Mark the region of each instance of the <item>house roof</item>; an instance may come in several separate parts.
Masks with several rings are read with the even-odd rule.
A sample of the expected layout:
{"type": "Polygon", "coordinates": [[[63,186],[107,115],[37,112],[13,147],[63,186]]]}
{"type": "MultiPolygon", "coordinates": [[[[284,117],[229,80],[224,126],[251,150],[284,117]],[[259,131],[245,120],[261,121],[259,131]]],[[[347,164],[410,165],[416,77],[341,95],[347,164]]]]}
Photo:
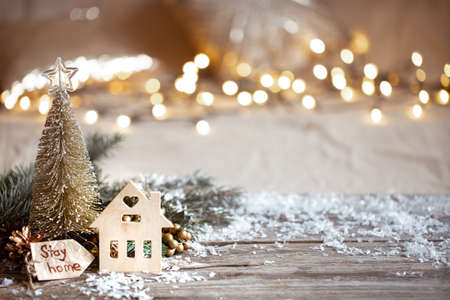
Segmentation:
{"type": "Polygon", "coordinates": [[[111,226],[110,219],[117,216],[118,213],[129,214],[138,214],[145,215],[150,214],[155,215],[154,211],[158,211],[157,216],[160,217],[159,223],[160,227],[173,227],[173,224],[161,213],[160,196],[160,192],[151,192],[150,199],[148,199],[144,193],[130,180],[96,219],[90,226],[92,228],[101,228],[107,226],[111,226]],[[131,207],[124,203],[123,198],[126,196],[137,196],[139,199],[137,203],[131,207]]]}

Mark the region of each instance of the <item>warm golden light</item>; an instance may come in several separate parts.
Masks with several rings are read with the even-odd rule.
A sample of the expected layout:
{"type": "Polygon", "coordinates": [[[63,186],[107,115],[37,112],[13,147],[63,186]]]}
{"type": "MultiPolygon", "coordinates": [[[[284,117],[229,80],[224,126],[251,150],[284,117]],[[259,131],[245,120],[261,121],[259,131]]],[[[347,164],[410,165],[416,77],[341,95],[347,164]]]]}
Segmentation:
{"type": "Polygon", "coordinates": [[[326,48],[325,43],[321,40],[317,38],[313,39],[312,39],[309,44],[310,48],[314,53],[319,54],[323,53],[324,52],[326,48]]]}
{"type": "Polygon", "coordinates": [[[184,81],[185,79],[180,77],[176,79],[174,83],[175,87],[176,90],[180,92],[182,92],[184,89],[184,81]]]}
{"type": "Polygon", "coordinates": [[[304,92],[306,88],[306,85],[304,80],[302,79],[296,79],[292,84],[292,89],[295,93],[299,94],[304,92]]]}
{"type": "Polygon", "coordinates": [[[397,86],[399,84],[400,80],[400,79],[397,73],[391,72],[388,75],[388,81],[392,84],[390,85],[397,86]]]}
{"type": "Polygon", "coordinates": [[[392,92],[392,88],[391,84],[387,81],[382,81],[379,86],[379,87],[381,94],[387,97],[391,96],[392,92]]]}
{"type": "Polygon", "coordinates": [[[450,77],[450,64],[445,64],[444,67],[443,72],[444,70],[444,74],[448,77],[450,77]]]}
{"type": "Polygon", "coordinates": [[[426,104],[429,102],[430,98],[429,94],[428,92],[424,90],[420,90],[418,96],[421,103],[426,104]]]}
{"type": "Polygon", "coordinates": [[[268,99],[268,93],[263,90],[256,90],[253,94],[253,101],[258,104],[262,104],[266,102],[268,99]]]}
{"type": "Polygon", "coordinates": [[[249,92],[245,91],[241,92],[240,92],[237,97],[238,103],[243,106],[247,106],[251,104],[252,100],[252,96],[249,92]]]}
{"type": "Polygon", "coordinates": [[[375,123],[380,123],[383,117],[383,115],[381,109],[377,108],[373,108],[370,112],[370,119],[375,123]]]}
{"type": "Polygon", "coordinates": [[[343,69],[339,67],[333,67],[330,72],[331,76],[335,76],[340,75],[345,76],[345,73],[343,69]]]}
{"type": "Polygon", "coordinates": [[[5,97],[4,102],[5,108],[9,110],[13,109],[16,104],[17,100],[17,97],[15,97],[12,95],[7,95],[9,96],[5,97]]]}
{"type": "Polygon", "coordinates": [[[154,78],[147,80],[146,85],[145,83],[145,88],[148,93],[155,93],[159,91],[160,87],[160,81],[158,79],[154,78]]]}
{"type": "Polygon", "coordinates": [[[281,89],[285,90],[290,88],[291,84],[291,79],[288,77],[284,75],[283,75],[278,78],[278,84],[280,88],[281,89]]]}
{"type": "Polygon", "coordinates": [[[341,90],[345,88],[347,83],[345,76],[339,74],[332,77],[332,83],[335,88],[339,90],[341,90]]]}
{"type": "Polygon", "coordinates": [[[364,74],[367,78],[371,79],[375,79],[377,77],[378,73],[378,69],[376,65],[372,63],[371,63],[364,65],[364,74]]]}
{"type": "Polygon", "coordinates": [[[124,129],[128,128],[131,124],[131,119],[126,115],[119,115],[116,120],[116,123],[119,128],[124,129]]]}
{"type": "Polygon", "coordinates": [[[364,78],[362,84],[361,88],[364,94],[368,95],[369,96],[373,95],[375,92],[375,86],[372,80],[371,80],[364,78]]]}
{"type": "Polygon", "coordinates": [[[236,68],[236,72],[237,72],[239,76],[244,77],[246,77],[250,75],[252,70],[251,66],[248,63],[242,62],[238,64],[236,68]]]}
{"type": "Polygon", "coordinates": [[[420,119],[422,117],[423,113],[423,109],[420,104],[416,104],[411,107],[411,116],[416,119],[420,119]]]}
{"type": "Polygon", "coordinates": [[[108,85],[108,89],[111,94],[117,94],[123,92],[124,88],[124,83],[117,81],[113,81],[108,85]]]}
{"type": "Polygon", "coordinates": [[[196,88],[196,84],[194,80],[191,80],[189,76],[184,76],[183,74],[183,76],[176,79],[175,82],[175,89],[180,92],[183,92],[187,94],[192,94],[195,92],[196,88]]]}
{"type": "Polygon", "coordinates": [[[316,101],[314,97],[310,95],[304,95],[302,99],[302,105],[308,110],[313,110],[316,106],[316,101]]]}
{"type": "Polygon", "coordinates": [[[351,102],[353,100],[354,94],[354,90],[350,87],[345,87],[345,88],[341,90],[340,94],[342,99],[347,102],[351,102]]]}
{"type": "Polygon", "coordinates": [[[207,106],[211,106],[214,102],[214,96],[212,93],[208,92],[200,92],[197,96],[196,98],[197,102],[201,105],[207,106]]]}
{"type": "Polygon", "coordinates": [[[210,62],[209,56],[203,53],[200,53],[195,56],[194,61],[195,65],[200,69],[203,69],[208,67],[210,62]]]}
{"type": "Polygon", "coordinates": [[[442,89],[438,92],[438,102],[443,105],[447,105],[449,102],[449,94],[446,90],[442,89]]]}
{"type": "Polygon", "coordinates": [[[189,61],[184,64],[182,69],[184,73],[197,73],[198,71],[198,69],[195,63],[191,61],[189,61]]]}
{"type": "Polygon", "coordinates": [[[86,112],[85,117],[85,121],[86,123],[91,125],[96,123],[98,119],[98,113],[94,110],[90,110],[86,112]]]}
{"type": "Polygon", "coordinates": [[[235,95],[238,91],[239,88],[236,82],[229,80],[227,81],[225,81],[222,86],[223,93],[229,96],[235,95]]]}
{"type": "Polygon", "coordinates": [[[320,64],[318,64],[313,67],[313,73],[316,78],[320,80],[324,80],[327,76],[327,72],[328,74],[326,67],[320,64]]]}
{"type": "Polygon", "coordinates": [[[201,135],[208,135],[210,132],[210,126],[208,122],[204,120],[201,120],[196,123],[196,131],[201,135]]]}
{"type": "Polygon", "coordinates": [[[354,53],[359,54],[367,53],[370,47],[370,43],[369,40],[367,36],[364,32],[358,31],[354,31],[352,36],[352,40],[350,46],[354,53]]]}
{"type": "Polygon", "coordinates": [[[274,83],[274,79],[271,75],[266,73],[267,74],[263,74],[260,78],[260,81],[261,85],[267,88],[271,87],[274,83]]]}
{"type": "Polygon", "coordinates": [[[150,96],[150,101],[152,105],[162,104],[164,100],[164,96],[160,93],[155,93],[150,96]]]}
{"type": "Polygon", "coordinates": [[[422,69],[417,69],[416,72],[416,77],[418,81],[423,82],[426,80],[426,74],[424,70],[422,69]]]}
{"type": "Polygon", "coordinates": [[[20,99],[19,104],[22,110],[26,111],[27,110],[30,108],[31,104],[30,98],[28,96],[24,96],[20,99]]]}
{"type": "Polygon", "coordinates": [[[153,106],[152,110],[152,114],[156,120],[162,120],[166,118],[167,114],[167,110],[165,106],[166,105],[161,104],[157,104],[153,106]]]}
{"type": "Polygon", "coordinates": [[[423,61],[422,55],[418,52],[413,52],[411,55],[411,60],[413,64],[417,67],[420,67],[422,65],[423,61]]]}
{"type": "Polygon", "coordinates": [[[290,79],[291,83],[295,78],[295,76],[291,71],[287,70],[285,71],[283,71],[280,75],[280,76],[284,76],[290,79]]]}
{"type": "Polygon", "coordinates": [[[40,113],[40,114],[44,115],[47,114],[50,109],[50,97],[47,95],[42,95],[40,98],[39,106],[38,109],[40,113]]]}
{"type": "Polygon", "coordinates": [[[348,49],[343,49],[342,51],[341,49],[340,56],[342,61],[347,64],[351,64],[354,60],[354,56],[352,51],[348,49]]]}
{"type": "Polygon", "coordinates": [[[449,87],[450,83],[450,79],[445,74],[441,74],[440,78],[440,82],[443,88],[444,87],[446,88],[449,87]]]}

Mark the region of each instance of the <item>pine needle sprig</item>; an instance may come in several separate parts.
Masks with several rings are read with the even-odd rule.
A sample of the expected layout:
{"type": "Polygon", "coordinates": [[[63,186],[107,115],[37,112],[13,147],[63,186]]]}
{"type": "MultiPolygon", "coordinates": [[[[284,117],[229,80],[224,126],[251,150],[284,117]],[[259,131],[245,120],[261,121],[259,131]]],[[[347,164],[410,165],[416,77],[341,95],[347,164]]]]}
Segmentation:
{"type": "Polygon", "coordinates": [[[29,164],[28,166],[19,166],[12,169],[0,176],[0,225],[9,222],[11,228],[18,228],[27,224],[31,206],[32,190],[33,164],[29,164]]]}

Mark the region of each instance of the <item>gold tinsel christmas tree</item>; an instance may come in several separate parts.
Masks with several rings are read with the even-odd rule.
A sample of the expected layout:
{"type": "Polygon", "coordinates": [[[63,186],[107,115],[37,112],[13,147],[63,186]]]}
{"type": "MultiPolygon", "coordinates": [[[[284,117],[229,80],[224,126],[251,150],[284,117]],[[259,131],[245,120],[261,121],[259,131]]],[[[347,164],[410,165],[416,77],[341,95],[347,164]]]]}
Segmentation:
{"type": "Polygon", "coordinates": [[[43,73],[50,81],[49,93],[54,95],[52,106],[47,118],[38,149],[33,178],[33,194],[32,207],[30,215],[30,224],[33,230],[43,233],[49,238],[53,238],[63,235],[70,231],[85,232],[89,231],[88,227],[93,221],[98,213],[99,204],[96,180],[79,124],[74,115],[68,92],[73,91],[71,80],[77,69],[65,67],[59,57],[55,64],[55,68],[43,73]]]}

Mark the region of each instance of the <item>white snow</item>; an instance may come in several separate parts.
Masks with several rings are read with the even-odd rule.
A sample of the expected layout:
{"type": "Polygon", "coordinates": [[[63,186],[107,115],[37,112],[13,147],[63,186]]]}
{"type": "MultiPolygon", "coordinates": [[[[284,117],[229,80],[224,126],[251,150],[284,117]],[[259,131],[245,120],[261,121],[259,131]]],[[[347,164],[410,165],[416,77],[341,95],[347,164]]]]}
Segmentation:
{"type": "Polygon", "coordinates": [[[450,215],[450,196],[420,196],[408,197],[400,195],[382,194],[359,196],[351,196],[339,194],[326,194],[284,195],[276,193],[246,194],[241,200],[241,207],[236,211],[232,223],[228,226],[220,229],[209,226],[203,226],[203,232],[198,237],[199,241],[232,240],[272,238],[278,241],[274,244],[283,248],[283,241],[297,239],[319,239],[324,241],[317,250],[324,251],[326,247],[333,248],[339,253],[349,255],[387,256],[401,254],[417,261],[450,265],[450,226],[438,219],[450,215]],[[348,240],[359,242],[374,239],[386,239],[393,242],[390,248],[375,247],[372,252],[350,244],[348,240]],[[430,241],[430,237],[439,241],[430,241]]]}
{"type": "Polygon", "coordinates": [[[8,278],[4,278],[0,284],[0,288],[2,287],[6,287],[11,285],[13,282],[13,280],[8,278]]]}

